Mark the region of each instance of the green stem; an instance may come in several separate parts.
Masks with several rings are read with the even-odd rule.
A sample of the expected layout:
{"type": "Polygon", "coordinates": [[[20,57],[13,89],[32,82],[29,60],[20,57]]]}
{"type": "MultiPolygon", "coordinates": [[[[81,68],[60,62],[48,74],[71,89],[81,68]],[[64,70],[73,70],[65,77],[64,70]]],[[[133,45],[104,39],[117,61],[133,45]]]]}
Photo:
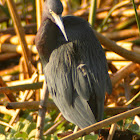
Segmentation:
{"type": "Polygon", "coordinates": [[[139,31],[139,35],[140,33],[140,22],[139,17],[137,13],[136,6],[134,0],[132,0],[134,9],[135,11],[135,15],[137,24],[139,31]]]}
{"type": "Polygon", "coordinates": [[[95,0],[91,0],[91,3],[89,15],[89,19],[88,20],[92,27],[94,26],[95,21],[96,17],[96,13],[97,1],[95,0]]]}

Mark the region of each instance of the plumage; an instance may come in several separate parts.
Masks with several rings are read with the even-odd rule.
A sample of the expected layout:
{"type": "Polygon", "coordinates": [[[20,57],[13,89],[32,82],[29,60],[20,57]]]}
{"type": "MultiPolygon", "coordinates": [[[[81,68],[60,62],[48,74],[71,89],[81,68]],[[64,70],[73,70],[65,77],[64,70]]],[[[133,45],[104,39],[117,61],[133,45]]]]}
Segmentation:
{"type": "Polygon", "coordinates": [[[55,103],[66,119],[82,128],[86,127],[94,123],[103,119],[104,108],[104,104],[105,92],[111,93],[111,84],[107,69],[107,65],[105,55],[103,50],[93,31],[88,22],[78,17],[70,16],[66,16],[62,18],[63,20],[64,26],[68,40],[65,39],[61,31],[54,21],[47,17],[45,17],[39,30],[36,36],[36,45],[41,59],[43,64],[43,69],[45,77],[48,87],[50,93],[55,103]]]}

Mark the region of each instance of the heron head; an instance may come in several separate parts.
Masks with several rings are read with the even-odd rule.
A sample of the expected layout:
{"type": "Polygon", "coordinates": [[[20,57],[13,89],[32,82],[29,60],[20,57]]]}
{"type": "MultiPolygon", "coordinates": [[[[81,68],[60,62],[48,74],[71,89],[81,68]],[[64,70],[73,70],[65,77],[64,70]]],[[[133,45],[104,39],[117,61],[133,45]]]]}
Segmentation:
{"type": "Polygon", "coordinates": [[[66,41],[68,41],[68,38],[66,34],[62,18],[61,16],[63,11],[63,7],[61,1],[59,0],[46,0],[44,4],[43,11],[44,9],[43,13],[47,14],[47,17],[53,21],[51,22],[54,22],[60,29],[64,36],[66,41]]]}

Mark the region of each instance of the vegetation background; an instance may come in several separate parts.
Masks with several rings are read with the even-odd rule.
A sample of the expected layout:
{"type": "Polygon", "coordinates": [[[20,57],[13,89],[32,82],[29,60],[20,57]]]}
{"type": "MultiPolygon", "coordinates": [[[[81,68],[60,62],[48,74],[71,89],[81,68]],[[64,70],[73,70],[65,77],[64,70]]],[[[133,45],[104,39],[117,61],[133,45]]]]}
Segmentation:
{"type": "MultiPolygon", "coordinates": [[[[40,25],[41,19],[41,9],[43,0],[0,0],[0,140],[28,140],[39,139],[37,135],[38,112],[40,99],[44,98],[41,93],[44,79],[42,68],[34,43],[35,35],[40,25]]],[[[109,72],[112,81],[113,91],[111,95],[106,94],[105,103],[105,112],[104,119],[105,119],[120,113],[139,106],[140,104],[140,42],[139,33],[140,25],[139,21],[140,13],[140,1],[138,0],[133,1],[125,0],[108,0],[104,1],[98,0],[62,0],[64,8],[63,15],[72,15],[81,17],[90,22],[92,26],[97,31],[106,37],[103,40],[96,32],[96,34],[104,48],[108,62],[109,72]]],[[[73,132],[75,125],[66,121],[54,104],[49,94],[47,101],[47,111],[45,115],[45,121],[42,139],[49,140],[59,139],[73,132]]],[[[140,119],[138,115],[134,115],[134,116],[120,121],[112,125],[113,129],[115,133],[112,132],[113,139],[140,139],[140,119]]],[[[111,124],[102,129],[101,134],[103,135],[99,139],[107,139],[111,124]]],[[[93,139],[97,139],[97,135],[93,136],[89,135],[84,138],[88,140],[93,139]]]]}

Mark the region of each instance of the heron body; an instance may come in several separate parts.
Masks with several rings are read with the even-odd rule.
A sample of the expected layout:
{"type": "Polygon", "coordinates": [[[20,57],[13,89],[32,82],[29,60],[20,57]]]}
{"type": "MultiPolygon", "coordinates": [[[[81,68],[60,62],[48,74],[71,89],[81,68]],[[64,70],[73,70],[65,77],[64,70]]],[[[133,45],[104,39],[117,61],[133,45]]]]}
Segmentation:
{"type": "Polygon", "coordinates": [[[46,0],[44,4],[45,9],[43,12],[43,18],[42,23],[38,32],[36,36],[36,46],[43,64],[43,69],[45,77],[48,87],[50,93],[55,103],[66,119],[82,128],[86,127],[94,123],[103,119],[104,109],[104,104],[105,92],[111,93],[111,84],[107,69],[107,65],[105,55],[103,50],[93,31],[88,22],[78,17],[72,16],[68,16],[62,17],[63,25],[64,23],[65,35],[59,26],[56,22],[51,15],[53,10],[57,15],[61,14],[63,10],[61,4],[60,0],[46,0]],[[51,10],[49,14],[49,9],[51,10]]]}

